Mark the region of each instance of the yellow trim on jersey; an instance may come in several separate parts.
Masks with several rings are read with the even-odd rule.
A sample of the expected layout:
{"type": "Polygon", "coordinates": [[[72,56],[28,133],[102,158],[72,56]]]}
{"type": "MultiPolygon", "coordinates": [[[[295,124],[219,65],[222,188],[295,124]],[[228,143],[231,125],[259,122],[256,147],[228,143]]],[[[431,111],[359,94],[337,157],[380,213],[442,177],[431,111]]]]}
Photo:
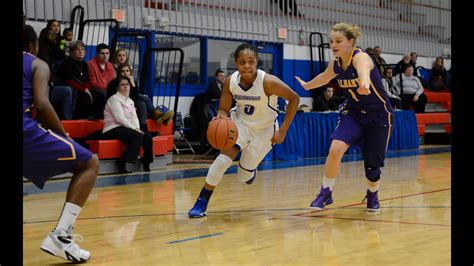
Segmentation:
{"type": "Polygon", "coordinates": [[[351,52],[351,56],[350,54],[349,60],[347,66],[349,67],[352,61],[355,50],[359,48],[355,48],[355,46],[351,52]]]}
{"type": "Polygon", "coordinates": [[[72,156],[70,157],[65,157],[56,159],[59,161],[68,160],[74,160],[76,159],[76,155],[74,147],[71,143],[64,139],[65,138],[57,134],[50,130],[47,131],[53,136],[60,140],[69,146],[71,150],[72,156]]]}
{"type": "MultiPolygon", "coordinates": [[[[372,82],[371,80],[371,87],[374,89],[372,89],[376,94],[378,98],[382,101],[384,105],[386,105],[386,101],[381,97],[375,86],[372,82]]],[[[385,109],[387,110],[386,107],[385,109]]]]}
{"type": "Polygon", "coordinates": [[[390,113],[389,115],[388,113],[389,117],[388,116],[389,124],[389,129],[387,138],[386,147],[385,151],[387,151],[389,143],[389,142],[391,135],[392,128],[390,120],[390,113]]]}

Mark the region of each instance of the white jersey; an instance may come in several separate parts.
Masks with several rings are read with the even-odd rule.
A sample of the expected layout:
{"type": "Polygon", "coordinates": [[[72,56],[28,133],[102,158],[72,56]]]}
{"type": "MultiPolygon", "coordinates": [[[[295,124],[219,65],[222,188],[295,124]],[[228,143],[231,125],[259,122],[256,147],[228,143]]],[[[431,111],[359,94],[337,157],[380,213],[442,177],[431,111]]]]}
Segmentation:
{"type": "Polygon", "coordinates": [[[265,72],[261,70],[257,70],[257,76],[251,87],[247,90],[244,90],[239,84],[241,76],[239,72],[237,71],[232,74],[230,81],[230,91],[236,101],[236,117],[241,120],[251,129],[262,129],[273,125],[278,115],[277,104],[278,96],[272,94],[269,98],[265,93],[263,84],[265,72]]]}

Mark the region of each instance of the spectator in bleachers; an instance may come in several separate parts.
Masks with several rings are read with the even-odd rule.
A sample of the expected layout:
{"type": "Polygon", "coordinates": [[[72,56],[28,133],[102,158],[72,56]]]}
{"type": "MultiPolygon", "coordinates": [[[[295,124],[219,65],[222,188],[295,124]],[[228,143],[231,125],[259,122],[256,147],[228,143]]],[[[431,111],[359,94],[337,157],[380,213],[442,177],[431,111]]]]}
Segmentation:
{"type": "Polygon", "coordinates": [[[106,96],[107,86],[111,80],[115,79],[115,70],[113,65],[109,61],[110,50],[107,44],[102,43],[96,46],[96,56],[87,62],[89,75],[90,85],[90,90],[93,94],[97,94],[93,102],[93,113],[95,117],[99,118],[103,118],[103,111],[105,106],[106,100],[106,96]]]}
{"type": "Polygon", "coordinates": [[[128,63],[128,56],[126,50],[122,48],[119,48],[115,51],[113,59],[113,64],[116,70],[119,65],[124,63],[128,63]]]}
{"type": "Polygon", "coordinates": [[[65,28],[63,32],[63,36],[61,38],[59,45],[59,49],[62,55],[66,58],[70,56],[70,47],[73,40],[73,32],[71,28],[65,28]]]}
{"type": "Polygon", "coordinates": [[[430,74],[430,90],[437,92],[445,91],[449,91],[450,78],[450,74],[449,73],[444,66],[444,61],[443,57],[437,57],[432,66],[432,68],[430,74]]]}
{"type": "Polygon", "coordinates": [[[61,26],[58,20],[53,19],[48,21],[46,26],[46,30],[47,29],[53,30],[55,37],[56,40],[55,47],[56,60],[58,60],[57,65],[62,65],[64,61],[66,58],[60,49],[60,42],[63,37],[61,35],[61,26]]]}
{"type": "Polygon", "coordinates": [[[40,31],[38,57],[39,58],[46,62],[49,67],[50,73],[50,100],[54,107],[60,119],[65,120],[69,120],[73,118],[73,96],[72,89],[61,82],[60,78],[58,77],[59,67],[62,62],[61,56],[56,49],[56,35],[52,29],[45,28],[40,31]]]}
{"type": "Polygon", "coordinates": [[[400,82],[400,77],[395,75],[394,82],[395,87],[396,86],[397,90],[402,92],[401,96],[403,109],[408,110],[413,106],[416,113],[424,113],[427,100],[423,87],[418,77],[413,75],[414,70],[413,65],[409,64],[405,66],[404,71],[402,75],[402,80],[403,86],[401,89],[400,82]]]}
{"type": "Polygon", "coordinates": [[[404,54],[402,60],[401,60],[397,63],[396,68],[394,74],[395,77],[397,75],[404,70],[406,66],[410,64],[410,55],[408,54],[404,54]]]}
{"type": "Polygon", "coordinates": [[[71,56],[65,60],[65,62],[60,66],[59,73],[59,77],[69,86],[74,89],[74,106],[73,119],[94,119],[92,111],[92,102],[96,100],[96,94],[90,91],[89,77],[87,65],[84,61],[85,53],[85,44],[81,41],[74,41],[71,45],[71,56]]]}
{"type": "Polygon", "coordinates": [[[373,58],[377,68],[378,69],[380,74],[382,75],[384,73],[386,62],[381,56],[382,51],[380,47],[379,46],[375,46],[374,49],[373,58]]]}
{"type": "MultiPolygon", "coordinates": [[[[144,102],[146,106],[146,110],[147,118],[151,118],[155,120],[161,124],[167,125],[170,120],[174,117],[174,111],[169,109],[158,106],[155,108],[153,104],[151,99],[146,95],[142,94],[138,94],[138,100],[142,101],[143,103],[135,102],[137,108],[141,110],[144,102]]],[[[113,64],[117,71],[117,78],[121,73],[125,75],[131,80],[132,90],[132,99],[136,99],[134,97],[135,93],[133,87],[137,87],[137,94],[138,92],[138,83],[134,80],[133,76],[133,72],[131,67],[128,63],[128,55],[126,50],[122,48],[118,48],[114,54],[113,64]],[[123,64],[128,65],[129,72],[123,68],[123,64]],[[120,68],[122,70],[117,70],[120,68]],[[122,65],[121,67],[118,66],[122,65]]],[[[140,114],[139,116],[140,121],[142,121],[140,114]]],[[[170,79],[173,80],[172,74],[170,79]]],[[[108,93],[108,98],[110,94],[112,94],[108,93]]]]}
{"type": "Polygon", "coordinates": [[[38,53],[38,57],[47,63],[50,69],[54,74],[55,67],[54,65],[58,55],[56,53],[55,55],[56,41],[56,35],[52,29],[49,29],[45,28],[41,30],[38,40],[39,44],[38,53]]]}
{"type": "Polygon", "coordinates": [[[141,159],[144,171],[150,172],[150,165],[153,161],[153,143],[152,136],[147,132],[143,132],[140,127],[133,100],[129,97],[130,93],[130,82],[128,78],[120,76],[118,80],[117,92],[107,100],[104,112],[104,118],[103,139],[118,139],[127,144],[124,152],[121,158],[117,160],[117,165],[120,173],[131,173],[126,168],[126,162],[136,164],[137,160],[140,151],[140,147],[143,146],[143,156],[141,159]]]}
{"type": "Polygon", "coordinates": [[[60,34],[61,34],[60,29],[61,31],[61,26],[58,20],[52,19],[47,21],[46,29],[52,29],[55,34],[57,39],[55,40],[59,40],[60,34]]]}
{"type": "Polygon", "coordinates": [[[328,86],[326,86],[322,94],[316,98],[313,104],[313,110],[316,111],[335,111],[338,109],[338,105],[335,100],[333,93],[334,92],[332,87],[328,86]]]}
{"type": "Polygon", "coordinates": [[[365,50],[366,53],[372,57],[373,57],[374,53],[374,51],[372,47],[367,47],[365,50]]]}
{"type": "Polygon", "coordinates": [[[397,109],[401,109],[402,105],[401,99],[400,97],[400,93],[397,89],[393,82],[393,69],[391,68],[386,68],[383,76],[382,81],[383,84],[389,100],[392,106],[393,107],[397,109]]]}
{"type": "Polygon", "coordinates": [[[214,101],[218,101],[220,98],[223,85],[226,76],[225,72],[221,69],[217,69],[215,72],[215,78],[208,86],[205,92],[211,102],[214,101]]]}
{"type": "Polygon", "coordinates": [[[173,116],[175,111],[169,110],[165,112],[161,112],[160,108],[155,108],[151,99],[146,95],[139,93],[139,89],[137,81],[134,78],[132,74],[132,69],[128,63],[121,63],[117,68],[117,77],[108,84],[107,89],[107,98],[111,97],[116,92],[119,76],[126,77],[130,80],[131,85],[130,94],[130,98],[134,101],[137,113],[142,131],[147,131],[146,119],[151,118],[155,119],[158,123],[162,123],[166,125],[173,116]]]}
{"type": "MultiPolygon", "coordinates": [[[[47,29],[51,29],[55,33],[56,43],[56,48],[55,46],[56,53],[60,53],[59,45],[62,38],[61,33],[61,26],[59,21],[54,19],[48,20],[46,28],[47,29]]],[[[65,58],[62,58],[62,59],[60,63],[61,65],[65,58]]]]}
{"type": "Polygon", "coordinates": [[[417,66],[416,67],[417,59],[417,53],[415,52],[411,52],[410,55],[410,62],[409,62],[412,66],[413,64],[414,70],[415,70],[413,75],[416,76],[417,76],[417,70],[416,72],[417,66]]]}
{"type": "Polygon", "coordinates": [[[143,132],[147,132],[148,130],[146,122],[147,118],[147,104],[151,104],[151,112],[153,112],[153,106],[149,98],[143,99],[140,98],[139,89],[136,81],[131,73],[131,67],[127,63],[123,63],[118,65],[116,73],[116,78],[109,82],[107,89],[107,99],[114,95],[117,91],[118,83],[121,77],[127,77],[130,82],[130,91],[129,95],[130,99],[134,102],[137,114],[139,121],[140,128],[143,132]]]}

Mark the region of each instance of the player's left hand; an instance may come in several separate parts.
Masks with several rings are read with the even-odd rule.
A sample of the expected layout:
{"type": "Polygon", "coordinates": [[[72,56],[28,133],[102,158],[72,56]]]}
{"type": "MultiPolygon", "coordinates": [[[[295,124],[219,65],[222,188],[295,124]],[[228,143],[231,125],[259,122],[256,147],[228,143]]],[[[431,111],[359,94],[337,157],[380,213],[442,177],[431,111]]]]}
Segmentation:
{"type": "Polygon", "coordinates": [[[367,85],[363,84],[357,89],[357,92],[361,95],[367,95],[371,94],[371,92],[367,85]]]}
{"type": "Polygon", "coordinates": [[[284,141],[286,136],[286,132],[284,132],[279,130],[275,132],[271,140],[272,143],[275,144],[280,144],[284,141]]]}

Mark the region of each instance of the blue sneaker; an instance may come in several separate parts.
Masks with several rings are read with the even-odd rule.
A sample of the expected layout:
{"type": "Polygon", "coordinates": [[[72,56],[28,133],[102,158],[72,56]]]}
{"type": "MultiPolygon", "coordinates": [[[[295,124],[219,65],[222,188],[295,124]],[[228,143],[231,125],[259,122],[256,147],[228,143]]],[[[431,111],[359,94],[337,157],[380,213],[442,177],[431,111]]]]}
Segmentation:
{"type": "Polygon", "coordinates": [[[324,189],[321,185],[321,189],[319,194],[317,195],[315,200],[313,200],[309,207],[317,210],[323,210],[327,204],[328,205],[329,205],[333,203],[332,194],[332,192],[329,187],[325,188],[324,189]]]}
{"type": "Polygon", "coordinates": [[[207,210],[208,201],[204,198],[198,198],[195,204],[192,209],[189,210],[188,214],[189,218],[201,218],[207,215],[206,209],[207,210]]]}
{"type": "Polygon", "coordinates": [[[379,210],[380,205],[378,199],[378,191],[374,192],[370,192],[370,190],[367,190],[366,198],[365,196],[363,203],[366,199],[367,201],[367,210],[370,212],[375,212],[379,210]]]}
{"type": "Polygon", "coordinates": [[[253,173],[253,177],[245,182],[246,184],[251,185],[254,181],[256,177],[256,174],[257,170],[254,170],[253,173]]]}

